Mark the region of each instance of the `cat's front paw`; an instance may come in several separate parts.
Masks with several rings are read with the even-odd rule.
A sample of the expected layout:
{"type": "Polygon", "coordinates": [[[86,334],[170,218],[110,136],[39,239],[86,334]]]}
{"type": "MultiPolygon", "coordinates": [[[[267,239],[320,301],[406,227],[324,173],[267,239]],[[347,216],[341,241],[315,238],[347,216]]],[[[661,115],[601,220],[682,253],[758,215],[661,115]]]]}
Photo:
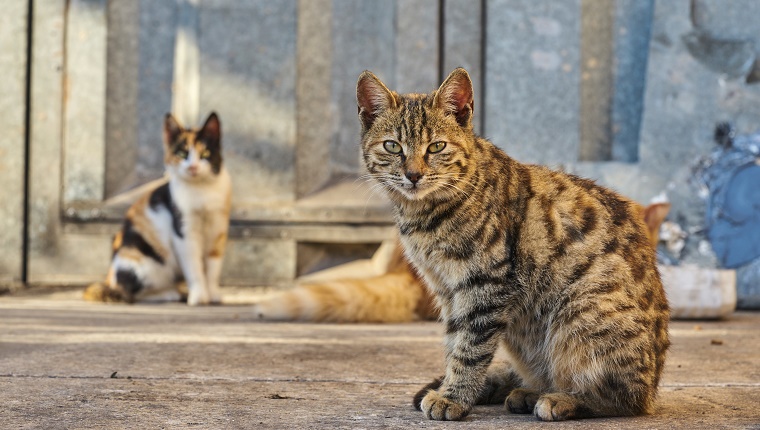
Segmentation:
{"type": "Polygon", "coordinates": [[[190,306],[206,305],[210,303],[210,297],[203,291],[199,291],[191,289],[188,294],[187,303],[190,306]]]}
{"type": "Polygon", "coordinates": [[[222,302],[222,297],[220,293],[212,293],[209,298],[209,303],[213,305],[220,305],[222,302]]]}
{"type": "Polygon", "coordinates": [[[423,399],[430,391],[434,391],[438,389],[441,385],[443,381],[444,376],[440,376],[442,377],[437,378],[418,391],[413,398],[413,406],[418,410],[422,410],[421,404],[423,399]]]}
{"type": "Polygon", "coordinates": [[[209,303],[214,305],[218,305],[222,303],[222,297],[221,290],[218,284],[214,282],[209,282],[208,287],[208,291],[209,303]]]}
{"type": "Polygon", "coordinates": [[[421,409],[428,419],[443,421],[455,421],[463,419],[469,414],[471,407],[457,403],[441,395],[436,391],[431,390],[422,400],[421,405],[421,409]]]}

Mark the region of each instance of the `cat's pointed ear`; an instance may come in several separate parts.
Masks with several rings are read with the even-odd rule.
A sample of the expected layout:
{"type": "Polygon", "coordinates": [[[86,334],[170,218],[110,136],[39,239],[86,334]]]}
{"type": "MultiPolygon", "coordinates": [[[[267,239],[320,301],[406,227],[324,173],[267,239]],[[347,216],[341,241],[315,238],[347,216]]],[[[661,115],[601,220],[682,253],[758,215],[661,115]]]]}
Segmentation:
{"type": "Polygon", "coordinates": [[[371,71],[364,71],[359,77],[357,84],[357,92],[358,114],[362,123],[363,131],[368,130],[377,118],[383,111],[396,106],[396,100],[394,95],[371,71]]]}
{"type": "Polygon", "coordinates": [[[212,112],[208,117],[205,122],[199,133],[202,139],[208,144],[219,147],[221,140],[221,125],[218,117],[216,113],[212,112]]]}
{"type": "Polygon", "coordinates": [[[171,113],[167,113],[165,117],[163,129],[163,133],[164,143],[168,145],[175,141],[178,136],[182,133],[183,129],[182,125],[177,121],[171,113]]]}
{"type": "Polygon", "coordinates": [[[436,92],[434,98],[434,106],[445,111],[447,114],[454,115],[458,123],[463,127],[470,127],[474,110],[473,89],[472,82],[469,75],[465,69],[461,68],[457,68],[449,75],[436,92]]]}
{"type": "Polygon", "coordinates": [[[661,224],[663,223],[669,212],[671,207],[670,203],[665,202],[661,203],[653,203],[642,209],[642,215],[645,223],[648,229],[650,243],[656,248],[659,241],[659,232],[661,224]]]}

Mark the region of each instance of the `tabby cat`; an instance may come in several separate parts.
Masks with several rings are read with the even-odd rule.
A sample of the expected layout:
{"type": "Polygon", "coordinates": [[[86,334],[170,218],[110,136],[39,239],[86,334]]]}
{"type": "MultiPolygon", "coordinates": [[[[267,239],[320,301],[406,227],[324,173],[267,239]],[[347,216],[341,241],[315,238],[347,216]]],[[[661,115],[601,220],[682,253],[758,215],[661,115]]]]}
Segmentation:
{"type": "Polygon", "coordinates": [[[445,375],[422,389],[414,403],[431,420],[461,420],[478,403],[503,402],[512,413],[532,413],[540,420],[561,420],[589,417],[637,415],[652,412],[668,345],[669,309],[638,204],[588,180],[539,166],[519,163],[473,131],[473,88],[467,71],[456,68],[432,94],[399,94],[390,90],[369,70],[360,75],[357,85],[358,114],[361,122],[362,163],[391,199],[404,253],[433,293],[445,327],[445,375]],[[509,366],[488,369],[499,345],[507,353],[509,366]]]}
{"type": "MultiPolygon", "coordinates": [[[[333,268],[319,272],[300,281],[296,287],[261,299],[253,308],[254,315],[263,320],[350,323],[395,323],[437,319],[438,312],[432,297],[421,278],[405,258],[397,236],[387,245],[383,245],[372,259],[386,255],[385,246],[392,246],[389,260],[384,266],[384,273],[369,276],[365,267],[339,266],[341,276],[332,275],[333,268]]],[[[670,203],[654,203],[640,209],[640,217],[644,220],[651,245],[655,249],[659,240],[659,229],[670,209],[670,203]]]]}
{"type": "Polygon", "coordinates": [[[112,260],[105,284],[93,284],[85,290],[84,299],[91,301],[177,301],[183,299],[186,283],[188,305],[221,303],[219,281],[229,222],[231,191],[230,176],[222,164],[220,123],[217,114],[211,113],[201,129],[184,129],[170,113],[165,116],[163,134],[166,169],[169,181],[139,198],[128,210],[122,229],[114,238],[112,260]]]}

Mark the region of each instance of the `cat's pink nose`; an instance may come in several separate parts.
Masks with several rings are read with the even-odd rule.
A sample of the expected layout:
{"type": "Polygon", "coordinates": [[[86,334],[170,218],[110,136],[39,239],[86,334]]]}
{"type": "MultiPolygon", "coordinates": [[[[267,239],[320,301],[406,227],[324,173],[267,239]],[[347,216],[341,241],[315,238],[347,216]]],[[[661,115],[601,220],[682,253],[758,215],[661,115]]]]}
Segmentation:
{"type": "Polygon", "coordinates": [[[194,175],[198,173],[198,166],[196,165],[192,165],[188,167],[188,170],[190,174],[194,175]]]}

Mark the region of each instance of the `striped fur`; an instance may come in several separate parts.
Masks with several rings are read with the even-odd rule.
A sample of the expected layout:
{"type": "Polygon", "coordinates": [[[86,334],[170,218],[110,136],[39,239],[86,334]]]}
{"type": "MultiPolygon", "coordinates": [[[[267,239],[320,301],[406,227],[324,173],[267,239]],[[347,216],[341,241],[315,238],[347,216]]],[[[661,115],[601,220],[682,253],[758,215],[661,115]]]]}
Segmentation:
{"type": "MultiPolygon", "coordinates": [[[[382,273],[375,275],[367,274],[370,270],[363,266],[342,271],[338,277],[326,273],[311,277],[299,282],[295,288],[275,294],[262,300],[253,307],[253,314],[264,320],[353,323],[388,323],[407,322],[425,319],[435,319],[438,314],[431,296],[420,278],[408,263],[397,240],[393,240],[389,261],[380,264],[382,273]]],[[[383,247],[377,253],[384,253],[383,247]]]]}
{"type": "Polygon", "coordinates": [[[139,198],[127,211],[122,229],[114,238],[111,264],[105,283],[96,283],[85,289],[84,298],[89,301],[123,302],[148,301],[179,301],[186,295],[188,305],[220,303],[219,280],[229,221],[231,190],[229,175],[222,165],[220,124],[216,114],[212,112],[201,129],[185,129],[168,113],[164,122],[164,136],[165,162],[169,181],[139,198]]]}
{"type": "MultiPolygon", "coordinates": [[[[437,319],[439,314],[432,296],[422,280],[403,255],[403,250],[397,236],[391,243],[380,248],[373,259],[382,258],[387,254],[385,246],[391,246],[391,255],[380,274],[373,274],[364,266],[358,266],[351,263],[336,268],[341,270],[336,276],[334,268],[319,272],[300,282],[296,287],[264,298],[254,305],[253,314],[262,320],[346,323],[395,323],[437,319]]],[[[669,203],[656,203],[640,209],[640,215],[647,226],[648,237],[653,248],[657,246],[659,229],[670,208],[669,203]]]]}
{"type": "Polygon", "coordinates": [[[514,413],[532,413],[541,420],[646,414],[652,411],[669,341],[667,333],[669,310],[639,205],[586,179],[515,161],[487,140],[473,134],[473,91],[468,72],[458,68],[432,94],[398,94],[388,89],[373,73],[363,72],[357,85],[363,163],[372,177],[383,187],[392,202],[404,252],[435,296],[445,327],[445,376],[422,390],[417,404],[429,419],[460,420],[479,402],[502,401],[514,413]],[[488,370],[497,347],[504,348],[510,367],[488,370]]]}

